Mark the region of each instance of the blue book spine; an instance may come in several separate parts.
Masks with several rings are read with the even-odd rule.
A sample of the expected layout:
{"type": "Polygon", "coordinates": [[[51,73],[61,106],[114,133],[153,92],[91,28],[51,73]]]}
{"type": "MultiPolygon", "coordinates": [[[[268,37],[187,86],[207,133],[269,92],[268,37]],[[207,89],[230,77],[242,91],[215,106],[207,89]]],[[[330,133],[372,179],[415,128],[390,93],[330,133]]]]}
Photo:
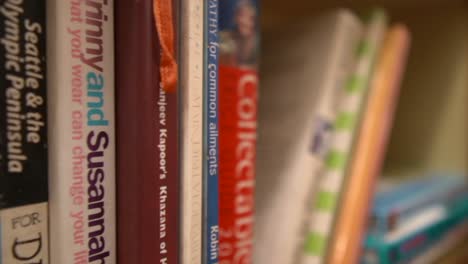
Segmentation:
{"type": "Polygon", "coordinates": [[[436,204],[443,204],[448,203],[455,199],[461,194],[465,193],[467,187],[462,177],[439,177],[412,183],[408,185],[404,185],[391,192],[380,195],[378,193],[372,212],[372,221],[370,231],[378,233],[385,233],[391,231],[399,226],[405,219],[430,206],[436,204]]]}
{"type": "Polygon", "coordinates": [[[219,142],[218,137],[219,133],[218,84],[218,61],[219,47],[218,24],[218,0],[206,0],[205,5],[205,78],[204,101],[204,136],[205,140],[204,145],[205,157],[204,167],[205,201],[205,215],[206,217],[204,235],[205,233],[204,254],[204,259],[203,263],[212,264],[218,263],[219,241],[219,168],[218,164],[219,142]]]}
{"type": "Polygon", "coordinates": [[[410,182],[397,186],[395,186],[391,189],[381,193],[378,193],[376,197],[374,202],[374,206],[373,210],[378,211],[381,206],[387,206],[392,205],[401,201],[405,199],[412,194],[413,194],[419,190],[424,189],[434,184],[432,179],[423,179],[421,180],[417,180],[410,182]]]}
{"type": "Polygon", "coordinates": [[[406,263],[434,245],[447,233],[454,228],[468,219],[468,194],[464,197],[459,199],[459,201],[452,205],[447,209],[448,213],[446,217],[440,221],[428,226],[424,227],[407,236],[397,241],[387,242],[384,239],[382,235],[371,235],[367,237],[365,244],[365,252],[361,264],[391,264],[406,263]]]}

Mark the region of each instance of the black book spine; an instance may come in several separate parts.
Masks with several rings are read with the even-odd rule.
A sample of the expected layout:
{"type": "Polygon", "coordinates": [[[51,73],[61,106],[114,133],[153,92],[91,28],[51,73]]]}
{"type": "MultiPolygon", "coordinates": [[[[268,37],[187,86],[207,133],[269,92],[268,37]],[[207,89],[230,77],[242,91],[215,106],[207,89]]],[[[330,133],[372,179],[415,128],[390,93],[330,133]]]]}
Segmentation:
{"type": "Polygon", "coordinates": [[[46,55],[45,0],[0,0],[0,156],[0,263],[48,263],[48,188],[46,98],[46,55]]]}

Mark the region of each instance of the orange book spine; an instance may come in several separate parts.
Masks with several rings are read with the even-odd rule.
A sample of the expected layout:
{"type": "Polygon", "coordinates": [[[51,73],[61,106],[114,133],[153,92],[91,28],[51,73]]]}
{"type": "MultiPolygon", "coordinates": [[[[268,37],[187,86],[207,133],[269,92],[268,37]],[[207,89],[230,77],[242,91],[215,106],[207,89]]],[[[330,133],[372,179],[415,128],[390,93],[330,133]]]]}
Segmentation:
{"type": "Polygon", "coordinates": [[[404,25],[396,25],[391,28],[387,34],[384,45],[376,66],[376,70],[372,81],[366,109],[352,164],[349,173],[349,180],[343,194],[339,217],[335,225],[333,242],[330,247],[327,263],[336,264],[358,263],[361,251],[361,242],[365,232],[369,209],[373,195],[375,178],[380,174],[380,172],[393,119],[394,111],[405,66],[410,43],[410,33],[404,25]]]}

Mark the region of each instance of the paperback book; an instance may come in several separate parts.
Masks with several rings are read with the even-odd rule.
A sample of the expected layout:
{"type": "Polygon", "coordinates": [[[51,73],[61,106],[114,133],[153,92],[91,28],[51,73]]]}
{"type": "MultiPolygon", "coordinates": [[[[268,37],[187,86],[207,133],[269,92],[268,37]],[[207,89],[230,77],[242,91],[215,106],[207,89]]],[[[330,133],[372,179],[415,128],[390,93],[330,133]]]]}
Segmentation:
{"type": "Polygon", "coordinates": [[[179,22],[180,32],[180,51],[179,82],[178,89],[180,101],[179,105],[180,125],[179,135],[180,149],[180,177],[182,189],[180,207],[181,208],[180,223],[181,241],[180,245],[181,255],[180,263],[200,264],[203,260],[203,217],[204,187],[203,176],[204,156],[203,145],[203,114],[205,69],[204,64],[205,45],[204,35],[205,29],[204,25],[205,21],[204,15],[207,2],[203,0],[190,0],[188,1],[181,1],[179,22]]]}
{"type": "Polygon", "coordinates": [[[48,164],[47,109],[46,44],[46,2],[41,0],[25,0],[21,1],[5,0],[0,5],[0,75],[0,263],[6,264],[13,263],[49,263],[49,254],[48,250],[49,240],[48,191],[48,164]]]}
{"type": "Polygon", "coordinates": [[[217,0],[205,0],[205,46],[204,91],[204,158],[203,170],[204,184],[204,213],[205,217],[204,234],[204,263],[211,264],[217,264],[219,252],[219,151],[219,108],[218,103],[219,99],[218,84],[219,69],[218,62],[219,48],[218,25],[218,13],[219,9],[217,0]]]}
{"type": "Polygon", "coordinates": [[[231,1],[219,1],[219,38],[220,43],[219,58],[219,192],[220,196],[219,205],[219,263],[253,263],[254,192],[255,180],[256,137],[257,123],[257,90],[258,84],[257,55],[259,42],[258,23],[258,10],[259,4],[257,0],[235,0],[231,1]]]}
{"type": "Polygon", "coordinates": [[[115,161],[114,74],[114,1],[89,0],[84,2],[69,0],[47,0],[48,54],[47,59],[49,67],[48,76],[49,83],[48,96],[49,137],[50,197],[50,263],[116,263],[116,236],[115,161]]]}

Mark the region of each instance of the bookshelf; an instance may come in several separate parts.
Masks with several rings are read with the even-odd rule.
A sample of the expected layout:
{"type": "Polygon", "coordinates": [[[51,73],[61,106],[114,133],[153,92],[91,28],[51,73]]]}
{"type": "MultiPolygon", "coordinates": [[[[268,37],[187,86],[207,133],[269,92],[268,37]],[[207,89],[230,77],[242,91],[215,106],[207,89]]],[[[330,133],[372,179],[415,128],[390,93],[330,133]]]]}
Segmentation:
{"type": "MultiPolygon", "coordinates": [[[[277,29],[318,14],[325,10],[340,7],[348,7],[360,13],[375,6],[383,7],[387,10],[392,21],[405,23],[412,32],[412,46],[398,107],[385,165],[385,174],[394,175],[416,170],[417,172],[434,171],[451,171],[465,174],[468,170],[467,113],[466,102],[468,98],[468,4],[464,1],[425,0],[403,0],[373,1],[367,0],[345,1],[332,1],[324,0],[318,1],[298,0],[288,6],[281,0],[262,1],[262,32],[273,32],[277,29]]],[[[267,92],[268,87],[262,87],[262,93],[267,92]]],[[[271,44],[263,42],[263,46],[271,44]]]]}

